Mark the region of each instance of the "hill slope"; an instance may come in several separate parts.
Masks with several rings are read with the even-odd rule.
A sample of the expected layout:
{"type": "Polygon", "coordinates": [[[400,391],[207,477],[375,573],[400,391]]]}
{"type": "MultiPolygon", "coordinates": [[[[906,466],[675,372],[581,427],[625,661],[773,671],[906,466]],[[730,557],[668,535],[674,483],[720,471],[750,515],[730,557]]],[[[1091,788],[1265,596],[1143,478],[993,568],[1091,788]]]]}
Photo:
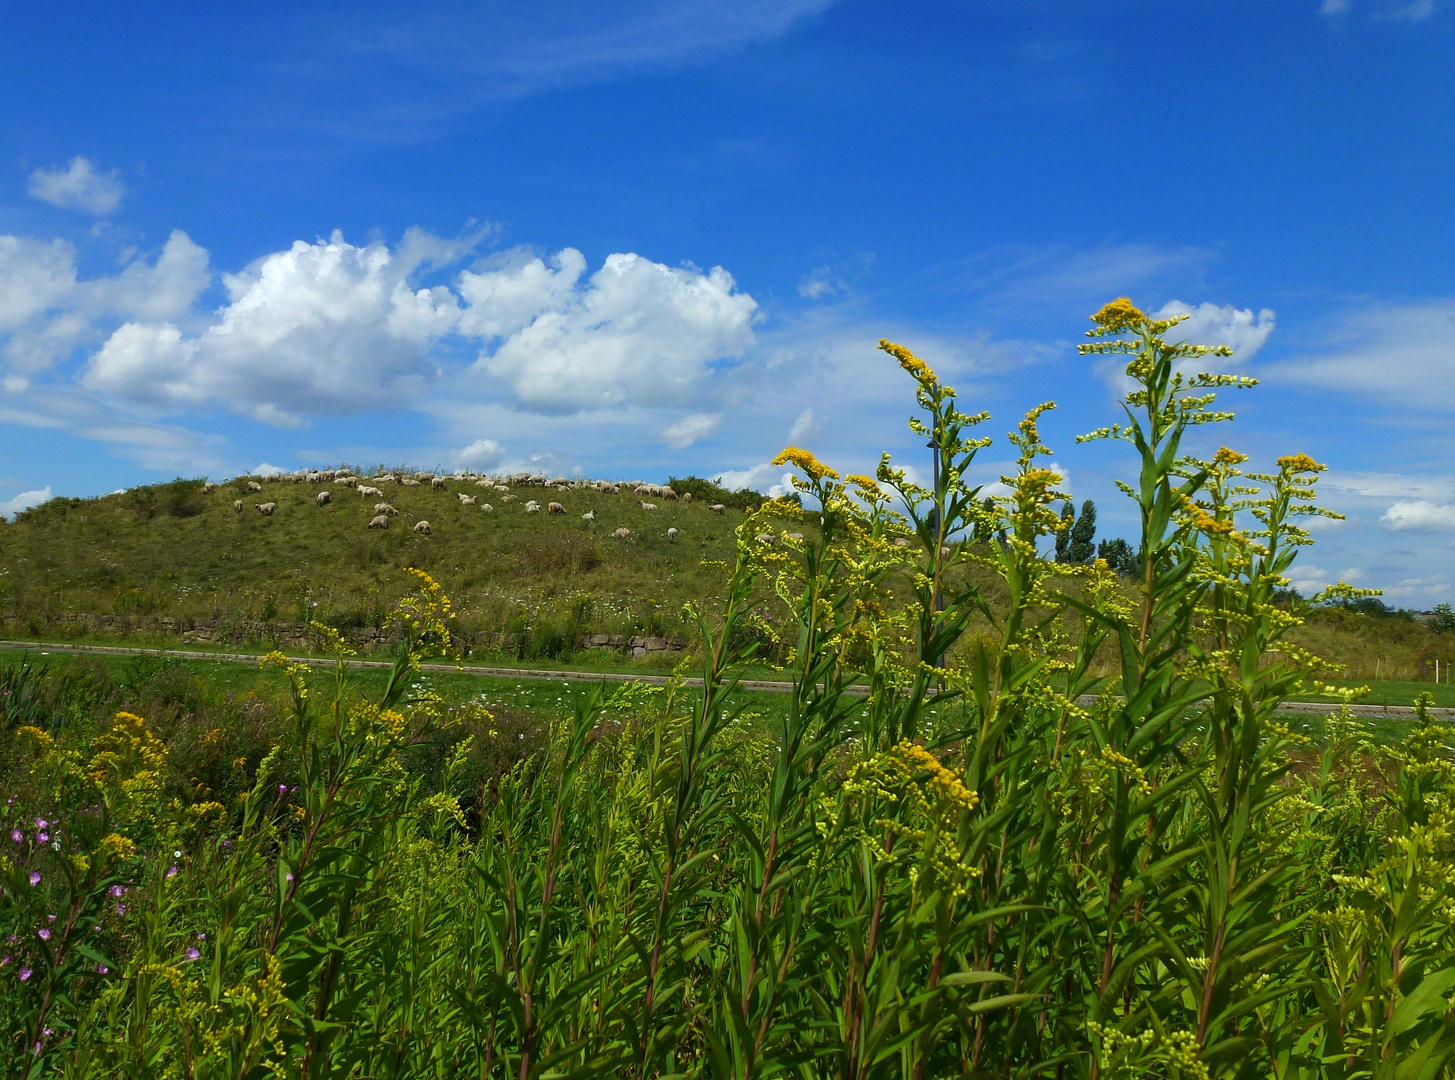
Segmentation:
{"type": "Polygon", "coordinates": [[[468,480],[448,479],[443,490],[373,481],[399,513],[387,530],[366,529],[379,497],[364,497],[336,482],[308,483],[241,477],[207,491],[201,481],[177,481],[88,500],[57,499],[23,514],[0,532],[0,613],[12,634],[58,630],[75,613],[139,621],[216,619],[236,641],[260,635],[258,624],[318,619],[343,628],[376,627],[395,598],[410,587],[403,567],[417,567],[438,579],[454,599],[467,635],[504,631],[670,634],[684,632],[680,604],[719,596],[723,572],[703,561],[730,561],[741,508],[715,514],[705,504],[650,498],[660,509],[647,512],[632,493],[514,487],[510,503],[468,480]],[[566,514],[525,513],[527,499],[562,502],[566,514]],[[431,523],[428,537],[411,531],[420,519],[431,523]],[[494,507],[462,505],[462,492],[494,507]],[[270,517],[253,508],[262,502],[277,503],[270,517]],[[333,501],[319,507],[315,496],[327,489],[333,501]],[[261,493],[246,490],[250,479],[262,483],[261,493]],[[612,535],[620,527],[632,531],[626,540],[612,535]]]}

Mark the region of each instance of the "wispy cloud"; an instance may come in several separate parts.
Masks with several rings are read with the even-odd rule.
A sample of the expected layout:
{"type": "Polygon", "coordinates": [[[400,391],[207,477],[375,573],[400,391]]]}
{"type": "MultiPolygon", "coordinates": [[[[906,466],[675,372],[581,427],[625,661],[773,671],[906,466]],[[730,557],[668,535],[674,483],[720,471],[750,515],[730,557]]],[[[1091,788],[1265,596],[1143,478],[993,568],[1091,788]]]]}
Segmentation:
{"type": "Polygon", "coordinates": [[[11,518],[18,512],[41,504],[53,498],[52,486],[48,485],[42,489],[24,492],[8,500],[0,501],[0,517],[11,518]]]}
{"type": "Polygon", "coordinates": [[[61,208],[79,210],[98,217],[113,212],[119,205],[125,190],[119,171],[100,172],[85,156],[76,156],[63,168],[38,168],[30,174],[26,190],[32,197],[61,208]]]}

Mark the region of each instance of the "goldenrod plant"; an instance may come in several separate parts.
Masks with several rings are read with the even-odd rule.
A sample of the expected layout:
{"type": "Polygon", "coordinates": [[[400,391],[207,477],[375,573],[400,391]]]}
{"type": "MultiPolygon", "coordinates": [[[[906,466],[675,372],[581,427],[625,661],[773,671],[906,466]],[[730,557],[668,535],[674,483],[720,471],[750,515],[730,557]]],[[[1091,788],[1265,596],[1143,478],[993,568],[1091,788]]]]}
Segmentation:
{"type": "MultiPolygon", "coordinates": [[[[1352,690],[1312,721],[1282,707],[1338,672],[1292,639],[1310,604],[1362,595],[1344,583],[1306,602],[1286,590],[1315,502],[1319,463],[1296,453],[1259,472],[1231,448],[1201,450],[1202,427],[1229,418],[1212,395],[1252,381],[1196,369],[1228,351],[1177,341],[1178,318],[1152,319],[1123,298],[1097,312],[1085,352],[1127,358],[1123,420],[1090,435],[1130,445],[1139,577],[1052,558],[1067,496],[1039,429],[1051,402],[1035,407],[1008,436],[1016,461],[991,494],[970,482],[986,415],[961,412],[955,391],[905,346],[880,343],[911,378],[920,412],[910,427],[934,446],[941,466],[928,485],[885,456],[873,475],[843,475],[803,447],[782,451],[796,491],[748,509],[736,526],[720,602],[687,603],[679,616],[701,639],[665,685],[602,685],[525,734],[476,703],[452,705],[430,685],[427,661],[456,655],[459,622],[442,586],[418,568],[386,623],[398,651],[382,683],[362,681],[337,630],[315,626],[332,664],[265,658],[281,706],[250,701],[262,744],[232,759],[225,791],[205,783],[169,722],[101,697],[57,723],[29,704],[4,713],[0,1003],[7,1075],[89,1077],[844,1078],[1438,1079],[1455,1077],[1455,733],[1421,697],[1412,728],[1397,737],[1354,714],[1352,690]],[[792,685],[779,711],[755,710],[741,683],[766,663],[792,685]]],[[[212,727],[199,736],[211,753],[232,735],[212,727]]]]}

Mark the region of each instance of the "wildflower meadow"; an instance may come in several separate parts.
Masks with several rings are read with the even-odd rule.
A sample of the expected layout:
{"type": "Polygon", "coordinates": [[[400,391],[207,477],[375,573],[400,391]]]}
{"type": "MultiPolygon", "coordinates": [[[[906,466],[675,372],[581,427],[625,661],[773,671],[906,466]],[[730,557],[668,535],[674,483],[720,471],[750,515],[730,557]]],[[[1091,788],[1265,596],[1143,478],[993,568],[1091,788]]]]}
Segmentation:
{"type": "Polygon", "coordinates": [[[1119,357],[1131,385],[1120,421],[1084,437],[1125,444],[1141,576],[1130,583],[1104,566],[1053,562],[1062,493],[1032,410],[1009,437],[1018,465],[995,497],[966,480],[989,439],[931,367],[899,344],[880,343],[911,381],[919,410],[911,424],[941,455],[936,482],[922,487],[885,455],[874,476],[844,476],[799,447],[777,459],[797,470],[799,499],[769,501],[742,522],[720,600],[687,607],[700,636],[692,682],[600,689],[502,754],[485,780],[463,766],[479,742],[502,739],[484,705],[450,706],[421,680],[421,663],[454,654],[451,601],[425,572],[390,618],[399,653],[384,687],[359,694],[346,665],[266,660],[290,702],[260,760],[239,759],[229,782],[166,782],[169,750],[149,717],[126,712],[60,726],[9,721],[0,755],[0,1048],[6,1075],[84,1077],[872,1078],[1433,1078],[1455,1076],[1454,733],[1421,707],[1409,737],[1390,742],[1336,705],[1320,723],[1292,722],[1279,707],[1339,673],[1287,639],[1307,602],[1287,594],[1288,571],[1309,537],[1320,465],[1298,453],[1256,470],[1233,448],[1193,457],[1194,429],[1230,418],[1214,397],[1251,381],[1204,371],[1228,350],[1179,342],[1175,326],[1118,299],[1098,312],[1083,353],[1119,357]],[[770,719],[749,713],[737,684],[771,639],[793,691],[770,719]],[[999,579],[993,598],[965,568],[999,579]]]}

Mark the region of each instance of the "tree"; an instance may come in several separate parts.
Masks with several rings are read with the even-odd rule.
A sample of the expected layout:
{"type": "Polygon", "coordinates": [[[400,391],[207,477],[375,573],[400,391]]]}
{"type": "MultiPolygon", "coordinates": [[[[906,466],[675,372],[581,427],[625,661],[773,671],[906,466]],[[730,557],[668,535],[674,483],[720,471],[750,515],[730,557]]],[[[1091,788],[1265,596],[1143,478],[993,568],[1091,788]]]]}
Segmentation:
{"type": "Polygon", "coordinates": [[[1455,629],[1455,611],[1449,603],[1441,603],[1434,606],[1430,612],[1429,625],[1436,634],[1455,629]]]}
{"type": "Polygon", "coordinates": [[[1072,543],[1072,536],[1075,525],[1075,515],[1072,503],[1068,501],[1063,506],[1060,517],[1061,525],[1055,536],[1055,562],[1064,563],[1070,561],[1069,554],[1072,543]]]}
{"type": "Polygon", "coordinates": [[[1078,564],[1089,564],[1096,555],[1095,539],[1096,527],[1096,510],[1093,500],[1087,499],[1082,504],[1080,517],[1076,518],[1070,532],[1068,557],[1065,561],[1078,564]]]}
{"type": "Polygon", "coordinates": [[[1103,559],[1113,571],[1124,577],[1137,578],[1142,573],[1141,563],[1137,552],[1125,539],[1116,538],[1101,541],[1097,549],[1097,557],[1103,559]]]}

